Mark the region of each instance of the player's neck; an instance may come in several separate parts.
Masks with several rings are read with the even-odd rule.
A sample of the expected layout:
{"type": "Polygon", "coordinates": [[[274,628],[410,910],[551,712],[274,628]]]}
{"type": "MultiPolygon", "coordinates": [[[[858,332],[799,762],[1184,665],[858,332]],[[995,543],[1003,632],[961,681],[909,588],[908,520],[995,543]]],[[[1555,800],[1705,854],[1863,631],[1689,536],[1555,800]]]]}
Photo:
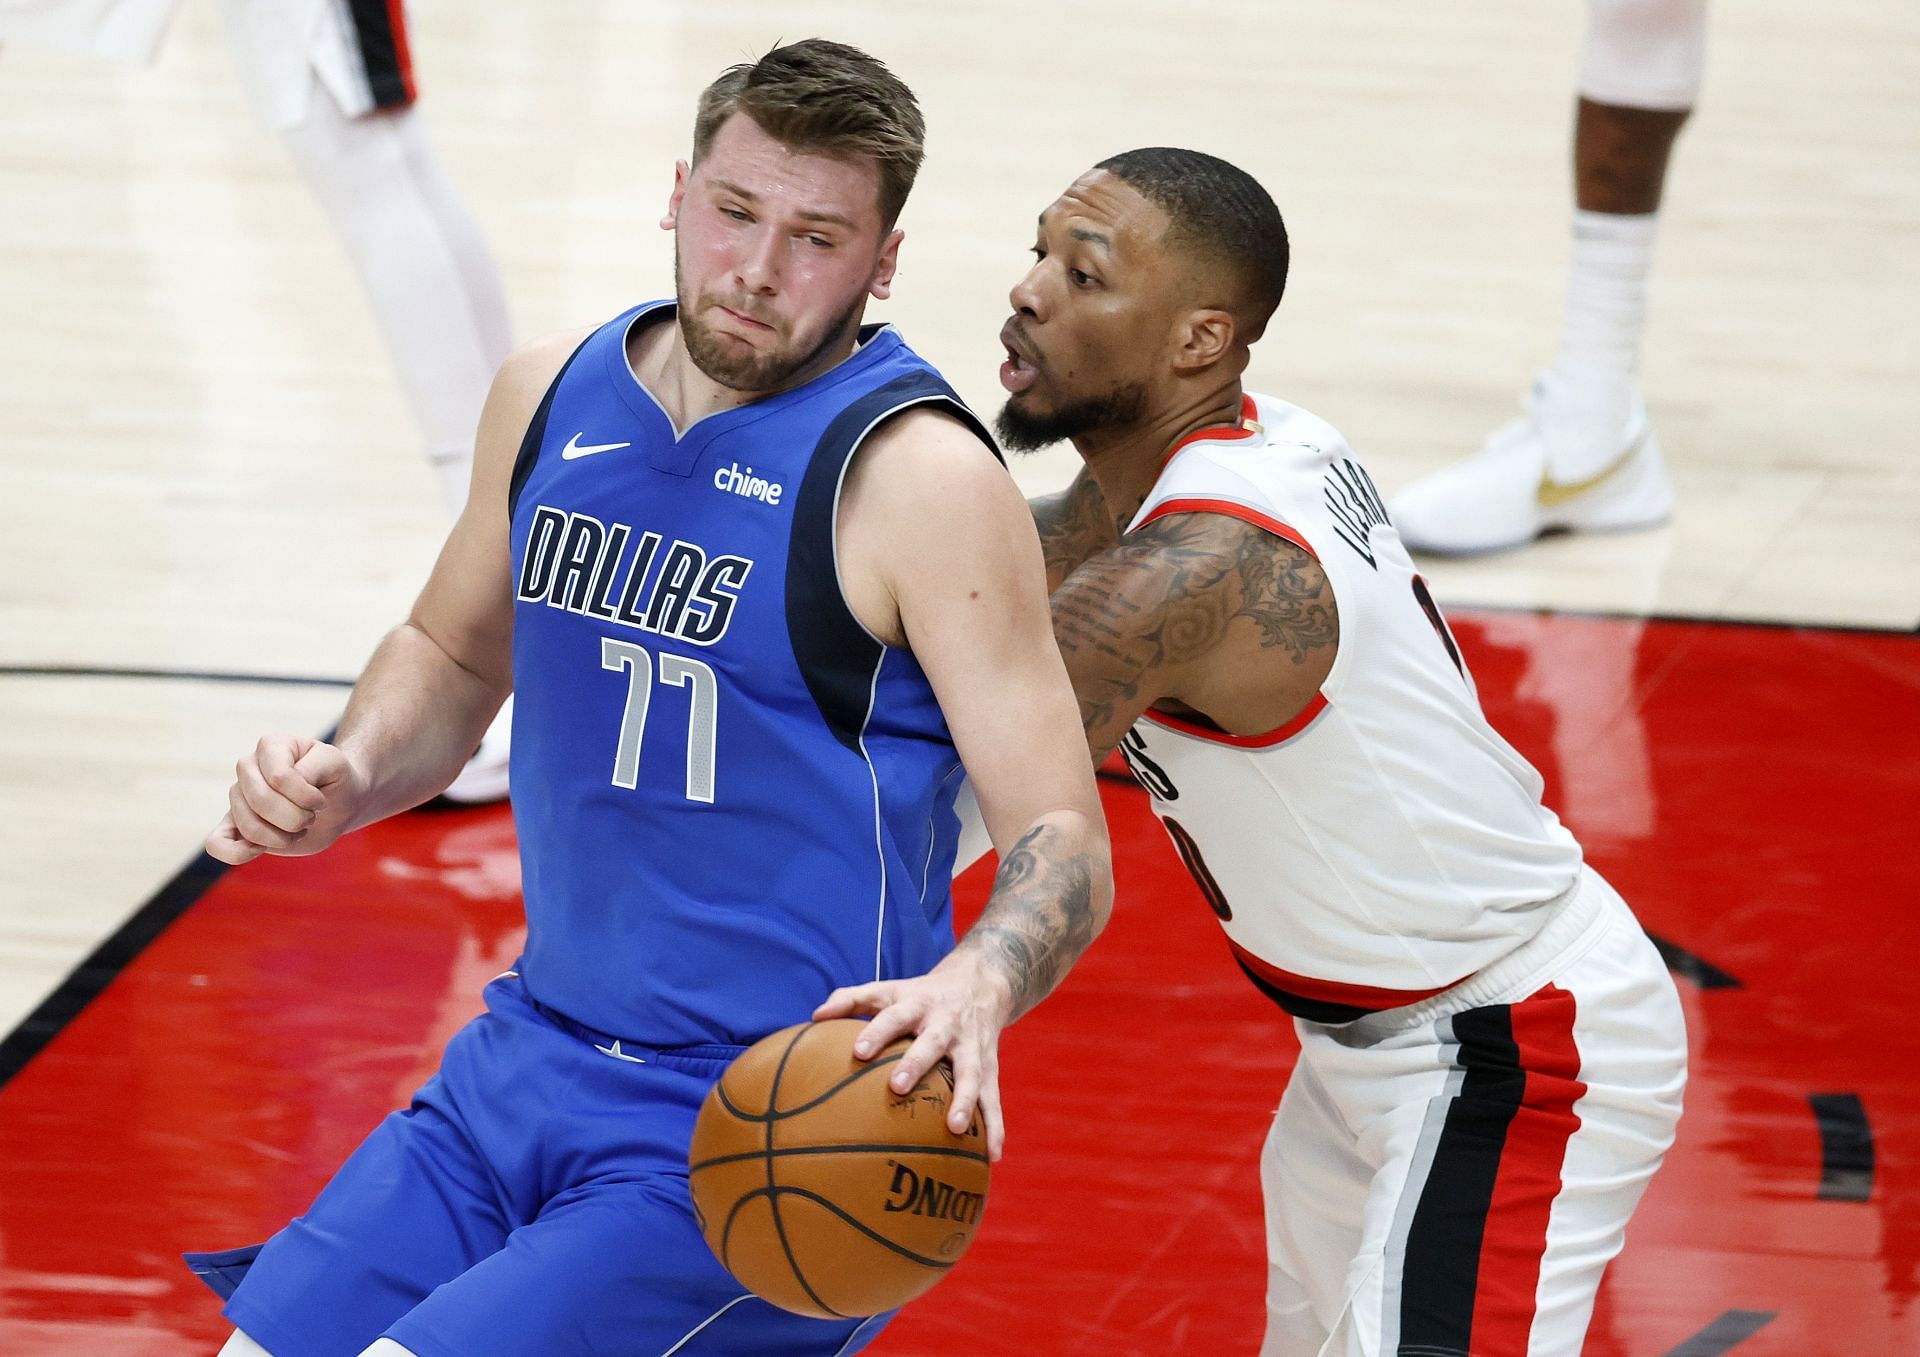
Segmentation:
{"type": "Polygon", "coordinates": [[[1188,435],[1212,427],[1238,427],[1243,393],[1237,379],[1224,386],[1193,393],[1177,393],[1175,398],[1152,403],[1141,419],[1127,425],[1110,427],[1075,436],[1073,442],[1095,480],[1122,533],[1156,484],[1171,448],[1188,435]]]}
{"type": "Polygon", "coordinates": [[[711,378],[694,362],[677,321],[641,327],[630,343],[628,355],[630,369],[670,419],[678,434],[683,434],[700,420],[719,412],[764,399],[801,386],[844,362],[856,348],[860,328],[856,319],[840,338],[820,351],[805,367],[791,374],[777,386],[762,390],[743,390],[727,386],[711,378]]]}

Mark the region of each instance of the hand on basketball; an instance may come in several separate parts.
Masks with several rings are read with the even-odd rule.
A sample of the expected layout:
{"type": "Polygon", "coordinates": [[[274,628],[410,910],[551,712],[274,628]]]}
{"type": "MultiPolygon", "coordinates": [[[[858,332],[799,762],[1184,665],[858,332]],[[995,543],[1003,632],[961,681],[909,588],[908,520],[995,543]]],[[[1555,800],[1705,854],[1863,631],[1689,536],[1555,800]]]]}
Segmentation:
{"type": "Polygon", "coordinates": [[[358,779],[349,760],[338,748],[303,736],[266,736],[236,764],[236,779],[229,791],[229,810],[204,843],[207,852],[220,861],[237,866],[265,854],[289,856],[312,855],[331,845],[349,827],[358,779]]]}
{"type": "Polygon", "coordinates": [[[853,1050],[859,1058],[869,1059],[903,1034],[917,1034],[890,1077],[890,1088],[903,1095],[944,1057],[952,1063],[954,1092],[947,1125],[956,1135],[964,1133],[977,1110],[984,1120],[990,1157],[997,1162],[1003,1153],[1004,1131],[997,1079],[997,1044],[1012,1011],[1005,982],[965,953],[953,953],[926,975],[910,979],[882,981],[837,989],[811,1015],[815,1021],[854,1016],[872,1017],[853,1050]]]}

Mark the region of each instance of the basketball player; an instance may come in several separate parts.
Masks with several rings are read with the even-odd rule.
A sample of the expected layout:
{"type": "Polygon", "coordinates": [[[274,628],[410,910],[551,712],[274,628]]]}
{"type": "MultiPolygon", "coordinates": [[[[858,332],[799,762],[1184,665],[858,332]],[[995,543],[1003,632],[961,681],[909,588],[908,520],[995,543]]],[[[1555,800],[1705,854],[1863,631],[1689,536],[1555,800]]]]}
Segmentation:
{"type": "Polygon", "coordinates": [[[1546,530],[1618,530],[1654,526],[1671,516],[1674,494],[1636,380],[1658,213],[1671,149],[1699,94],[1704,67],[1706,0],[1589,0],[1589,26],[1580,67],[1573,153],[1575,188],[1572,255],[1559,353],[1532,386],[1520,417],[1491,434],[1477,455],[1407,486],[1391,500],[1392,517],[1406,546],[1449,554],[1483,552],[1525,545],[1546,530]]]}
{"type": "Polygon", "coordinates": [[[806,1320],[745,1294],[704,1246],[688,1196],[686,1157],[695,1113],[715,1079],[744,1045],[833,1003],[877,1015],[860,1046],[869,1055],[898,1030],[919,1033],[890,1079],[903,1092],[943,1056],[953,1061],[955,1130],[979,1110],[995,1155],[1003,1142],[994,1062],[999,1030],[1042,997],[1105,922],[1111,892],[1104,825],[1045,603],[1043,564],[1029,515],[982,426],[894,331],[860,324],[867,297],[888,297],[902,237],[894,224],[922,158],[922,119],[910,90],[867,54],[812,39],[727,71],[701,96],[691,163],[679,164],[663,226],[676,232],[676,300],[642,305],[589,332],[539,341],[508,359],[482,418],[473,492],[410,619],[383,642],[355,690],[334,745],[273,736],[245,758],[209,851],[226,862],[319,852],[345,832],[418,803],[444,786],[510,687],[518,693],[514,777],[530,936],[522,962],[487,988],[488,1010],[452,1040],[436,1078],[369,1137],[307,1212],[263,1246],[191,1261],[229,1299],[233,1355],[461,1357],[678,1352],[833,1355],[858,1351],[885,1320],[806,1320]],[[963,755],[1006,863],[979,924],[954,946],[948,881],[963,755]]]}
{"type": "MultiPolygon", "coordinates": [[[[511,332],[499,270],[476,223],[443,168],[415,109],[416,87],[403,5],[378,0],[220,0],[220,18],[252,109],[275,132],[325,211],[361,280],[450,517],[460,513],[471,477],[473,434],[491,377],[511,349],[511,332]]],[[[24,5],[0,2],[0,44],[17,43],[145,63],[154,59],[178,0],[36,0],[24,5]]],[[[495,726],[444,796],[459,803],[497,800],[507,795],[507,721],[495,726]]]]}
{"type": "Polygon", "coordinates": [[[1263,188],[1231,164],[1192,151],[1155,148],[1118,155],[1081,177],[1040,216],[1033,267],[1011,292],[999,435],[1014,450],[1070,438],[1086,464],[1066,491],[1034,503],[1049,568],[1055,624],[1096,762],[1119,746],[1219,920],[1247,978],[1294,1019],[1302,1050],[1262,1158],[1269,1241],[1268,1354],[1578,1354],[1601,1274],[1674,1133],[1684,1076],[1685,1036],[1674,986],[1632,915],[1541,800],[1542,779],[1483,719],[1468,669],[1364,469],[1336,430],[1296,405],[1242,391],[1240,376],[1283,291],[1289,250],[1281,217],[1263,188]]]}

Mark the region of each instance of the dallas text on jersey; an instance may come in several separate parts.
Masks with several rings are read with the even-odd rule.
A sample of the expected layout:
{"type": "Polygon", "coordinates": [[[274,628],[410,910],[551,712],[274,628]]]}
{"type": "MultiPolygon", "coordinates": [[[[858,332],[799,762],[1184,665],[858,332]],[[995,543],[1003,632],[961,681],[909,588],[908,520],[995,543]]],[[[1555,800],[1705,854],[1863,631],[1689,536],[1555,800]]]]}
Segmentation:
{"type": "Polygon", "coordinates": [[[739,555],[709,555],[701,546],[678,539],[667,542],[655,531],[638,533],[623,523],[604,524],[590,515],[568,512],[539,504],[530,521],[516,598],[709,647],[724,636],[753,562],[739,555]]]}

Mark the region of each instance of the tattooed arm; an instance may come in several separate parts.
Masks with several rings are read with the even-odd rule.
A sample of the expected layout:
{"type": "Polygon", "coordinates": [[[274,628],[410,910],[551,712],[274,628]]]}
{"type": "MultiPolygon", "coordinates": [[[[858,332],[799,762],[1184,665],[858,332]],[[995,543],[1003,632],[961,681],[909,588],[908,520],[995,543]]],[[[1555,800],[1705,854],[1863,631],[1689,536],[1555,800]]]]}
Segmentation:
{"type": "Polygon", "coordinates": [[[1098,484],[1088,470],[1083,466],[1066,489],[1054,494],[1032,498],[1028,502],[1038,530],[1047,572],[1047,588],[1050,595],[1086,560],[1115,541],[1115,526],[1098,484]]]}
{"type": "Polygon", "coordinates": [[[1091,862],[1084,851],[1071,851],[1062,828],[1043,823],[1029,830],[1002,856],[988,903],[976,924],[961,941],[956,952],[977,955],[1009,983],[1012,1007],[1009,1021],[1024,1014],[1050,992],[1106,923],[1111,891],[1105,904],[1098,896],[1091,862]]]}
{"type": "Polygon", "coordinates": [[[1083,564],[1052,597],[1055,632],[1076,693],[1091,754],[1096,762],[1104,759],[1139,715],[1155,703],[1175,703],[1232,733],[1253,734],[1277,728],[1305,708],[1331,669],[1338,642],[1337,609],[1325,575],[1310,553],[1245,521],[1215,514],[1172,514],[1149,523],[1083,564]]]}
{"type": "Polygon", "coordinates": [[[909,645],[934,691],[1004,864],[979,924],[927,974],[840,988],[814,1013],[817,1018],[871,1014],[855,1052],[870,1056],[901,1033],[918,1033],[889,1079],[903,1092],[944,1055],[952,1060],[955,1087],[948,1122],[960,1130],[977,1104],[996,1156],[1003,1139],[997,1087],[997,1042],[1004,1027],[1044,997],[1106,923],[1112,891],[1106,831],[1068,677],[1052,632],[1041,551],[1025,501],[1002,468],[948,417],[903,415],[862,447],[842,496],[838,550],[845,596],[870,631],[888,643],[909,645]]]}

